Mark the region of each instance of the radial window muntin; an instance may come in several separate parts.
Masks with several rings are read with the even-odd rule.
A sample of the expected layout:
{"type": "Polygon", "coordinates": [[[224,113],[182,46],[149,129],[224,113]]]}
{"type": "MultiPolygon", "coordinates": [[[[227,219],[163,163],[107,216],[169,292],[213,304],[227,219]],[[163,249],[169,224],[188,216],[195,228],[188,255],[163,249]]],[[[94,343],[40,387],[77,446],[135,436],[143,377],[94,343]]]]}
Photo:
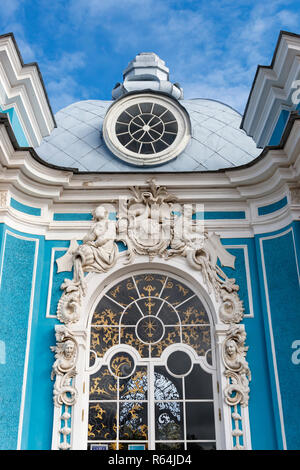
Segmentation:
{"type": "MultiPolygon", "coordinates": [[[[90,365],[91,376],[89,381],[90,399],[89,397],[87,445],[89,449],[95,445],[108,449],[126,450],[129,445],[138,444],[145,449],[158,450],[169,448],[188,450],[194,446],[201,448],[216,448],[219,437],[217,414],[218,406],[214,368],[207,363],[205,354],[197,352],[189,342],[183,341],[167,345],[160,355],[151,355],[141,356],[132,342],[117,342],[90,365]],[[132,374],[126,379],[119,373],[112,375],[114,382],[107,380],[106,368],[117,354],[123,356],[127,354],[131,356],[136,366],[132,374]],[[168,359],[180,351],[191,360],[191,366],[178,373],[168,369],[168,359]],[[197,434],[193,435],[195,424],[195,412],[201,419],[205,416],[205,425],[197,426],[197,434]],[[201,385],[195,386],[195,377],[201,385]],[[203,378],[207,379],[203,387],[203,378]],[[162,379],[162,388],[158,388],[162,379]]],[[[104,327],[106,331],[111,327],[118,331],[124,324],[135,328],[139,323],[136,314],[140,310],[140,317],[161,317],[163,306],[167,304],[170,308],[163,315],[166,328],[178,325],[175,315],[184,328],[192,326],[199,322],[201,326],[212,328],[207,309],[195,287],[175,274],[152,270],[149,272],[140,271],[121,277],[103,290],[101,297],[94,306],[95,323],[91,317],[91,328],[104,327]],[[114,310],[116,316],[108,309],[110,305],[104,304],[105,312],[97,308],[107,296],[112,299],[115,306],[119,305],[120,309],[114,310]],[[194,299],[200,301],[204,313],[199,315],[186,304],[194,299]],[[130,319],[124,320],[129,311],[130,319]]],[[[145,345],[156,346],[146,338],[145,345]]]]}
{"type": "Polygon", "coordinates": [[[179,103],[165,95],[143,93],[136,95],[130,95],[115,103],[110,107],[106,115],[103,126],[103,137],[110,150],[121,159],[133,164],[141,166],[149,166],[164,163],[174,158],[183,151],[189,140],[191,132],[190,120],[187,113],[179,103]]]}
{"type": "Polygon", "coordinates": [[[97,314],[97,307],[91,320],[91,332],[90,345],[91,349],[90,366],[99,359],[104,357],[112,346],[132,345],[142,359],[157,358],[161,355],[160,344],[165,342],[169,333],[173,336],[173,341],[165,344],[183,343],[191,346],[199,356],[205,357],[205,362],[209,365],[208,353],[211,357],[212,339],[210,331],[211,327],[207,314],[207,310],[200,300],[200,296],[191,288],[187,287],[184,281],[175,275],[164,274],[152,271],[148,273],[141,272],[121,278],[116,285],[112,285],[103,295],[98,305],[103,305],[104,301],[108,301],[97,314]],[[156,317],[162,325],[163,330],[158,337],[141,338],[138,328],[142,318],[146,319],[156,317]],[[161,277],[159,288],[161,290],[154,293],[148,290],[148,279],[145,291],[142,296],[137,285],[137,281],[145,276],[153,276],[161,277]],[[169,283],[176,282],[181,293],[181,300],[175,303],[164,295],[167,289],[172,288],[169,283]],[[120,302],[119,297],[123,293],[115,287],[130,282],[130,294],[135,290],[137,296],[120,302]],[[200,317],[193,307],[195,301],[200,303],[205,311],[200,313],[200,317]],[[193,344],[189,336],[190,327],[194,329],[194,338],[197,338],[197,344],[193,344]],[[183,293],[179,286],[184,286],[188,291],[183,293]],[[201,319],[202,313],[206,316],[206,320],[201,319]],[[105,344],[101,341],[105,334],[105,344]],[[95,340],[97,345],[95,350],[93,344],[95,340]],[[146,303],[142,308],[141,300],[146,303]],[[130,309],[134,308],[136,313],[130,309]],[[106,318],[106,311],[109,315],[106,318]],[[96,315],[101,315],[97,319],[96,315]],[[113,315],[117,315],[113,320],[113,315]]]}

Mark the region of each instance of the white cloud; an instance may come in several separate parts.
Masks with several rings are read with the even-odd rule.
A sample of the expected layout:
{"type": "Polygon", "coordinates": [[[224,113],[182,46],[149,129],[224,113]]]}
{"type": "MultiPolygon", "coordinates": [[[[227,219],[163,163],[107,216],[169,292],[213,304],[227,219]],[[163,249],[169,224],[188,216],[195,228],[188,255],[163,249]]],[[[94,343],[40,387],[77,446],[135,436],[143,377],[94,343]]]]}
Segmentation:
{"type": "Polygon", "coordinates": [[[75,52],[65,52],[59,57],[55,58],[51,61],[46,59],[40,65],[44,78],[47,83],[47,90],[49,95],[52,108],[56,112],[61,109],[70,104],[84,98],[88,95],[87,89],[85,87],[76,77],[79,70],[86,66],[86,58],[84,53],[80,51],[75,52]]]}
{"type": "Polygon", "coordinates": [[[50,60],[46,58],[43,61],[43,68],[46,75],[53,77],[57,77],[61,75],[64,76],[68,73],[72,72],[81,68],[86,65],[86,60],[85,53],[81,51],[70,52],[64,51],[61,55],[57,54],[54,59],[50,60]]]}
{"type": "Polygon", "coordinates": [[[249,93],[249,87],[244,85],[236,86],[223,86],[219,84],[213,85],[208,82],[199,80],[199,82],[186,82],[184,88],[184,99],[202,98],[211,99],[219,101],[231,107],[237,111],[242,114],[244,110],[245,106],[249,93]]]}
{"type": "MultiPolygon", "coordinates": [[[[51,8],[46,0],[40,0],[40,9],[47,12],[40,16],[42,26],[50,38],[55,24],[55,44],[60,46],[61,56],[56,53],[50,57],[46,48],[47,42],[33,44],[28,42],[21,16],[26,0],[2,0],[6,10],[0,21],[12,26],[25,62],[38,60],[54,109],[84,96],[91,97],[91,87],[106,87],[112,73],[108,68],[111,60],[113,71],[121,76],[122,70],[137,53],[144,51],[156,51],[170,69],[170,79],[180,83],[185,92],[185,96],[205,96],[224,101],[242,112],[251,87],[257,65],[270,63],[280,29],[296,29],[300,23],[300,14],[296,8],[290,7],[291,0],[245,0],[238,2],[231,0],[205,2],[201,0],[180,1],[176,0],[57,0],[51,8]],[[104,71],[97,84],[92,84],[84,72],[86,83],[78,75],[85,67],[104,71]],[[124,60],[118,73],[115,65],[124,60]]],[[[112,79],[111,88],[119,78],[112,79]]]]}
{"type": "Polygon", "coordinates": [[[19,8],[23,6],[24,2],[24,0],[1,0],[1,23],[4,24],[14,18],[19,8]]]}
{"type": "Polygon", "coordinates": [[[79,87],[77,82],[69,76],[65,77],[59,78],[48,81],[47,85],[47,89],[50,99],[51,105],[54,111],[55,112],[79,100],[79,87]]]}

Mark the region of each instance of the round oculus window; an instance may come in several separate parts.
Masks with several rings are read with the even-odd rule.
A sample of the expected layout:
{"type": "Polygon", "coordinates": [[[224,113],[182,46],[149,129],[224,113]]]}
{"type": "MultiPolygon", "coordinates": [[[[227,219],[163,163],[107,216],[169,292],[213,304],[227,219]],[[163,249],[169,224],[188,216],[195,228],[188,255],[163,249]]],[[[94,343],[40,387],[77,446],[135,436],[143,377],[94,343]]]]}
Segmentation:
{"type": "Polygon", "coordinates": [[[126,97],[122,100],[117,102],[109,109],[104,122],[103,129],[104,140],[111,151],[121,159],[133,164],[149,166],[166,162],[176,157],[185,147],[190,137],[190,124],[188,116],[185,110],[173,100],[166,97],[155,96],[144,94],[126,97]]]}

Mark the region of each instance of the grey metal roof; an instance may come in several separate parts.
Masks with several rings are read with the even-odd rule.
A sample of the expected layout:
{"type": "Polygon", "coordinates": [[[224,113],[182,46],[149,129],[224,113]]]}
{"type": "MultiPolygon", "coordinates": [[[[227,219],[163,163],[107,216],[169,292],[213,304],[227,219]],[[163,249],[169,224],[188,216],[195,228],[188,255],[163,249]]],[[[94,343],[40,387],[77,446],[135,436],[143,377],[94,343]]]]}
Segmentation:
{"type": "Polygon", "coordinates": [[[76,168],[80,171],[99,172],[171,172],[216,170],[243,165],[250,162],[260,154],[261,150],[256,147],[254,140],[245,133],[240,127],[242,116],[230,107],[220,102],[206,99],[180,100],[190,116],[192,127],[192,137],[184,151],[175,159],[160,166],[148,168],[132,166],[120,160],[109,151],[102,137],[102,127],[104,118],[111,101],[89,100],[74,103],[59,111],[55,116],[57,126],[48,137],[44,138],[41,145],[35,149],[40,158],[48,163],[64,167],[76,168]]]}

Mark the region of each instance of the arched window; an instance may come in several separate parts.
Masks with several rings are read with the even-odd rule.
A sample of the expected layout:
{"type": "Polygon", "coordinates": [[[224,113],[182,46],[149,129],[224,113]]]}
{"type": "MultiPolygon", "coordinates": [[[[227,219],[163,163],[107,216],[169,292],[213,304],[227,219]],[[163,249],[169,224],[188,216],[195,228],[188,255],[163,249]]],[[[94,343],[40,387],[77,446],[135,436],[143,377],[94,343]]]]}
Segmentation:
{"type": "Polygon", "coordinates": [[[166,450],[213,449],[218,447],[218,398],[215,369],[214,341],[210,316],[201,300],[191,287],[178,277],[157,272],[133,274],[107,288],[93,312],[90,323],[89,396],[87,449],[149,449],[166,450]]]}

